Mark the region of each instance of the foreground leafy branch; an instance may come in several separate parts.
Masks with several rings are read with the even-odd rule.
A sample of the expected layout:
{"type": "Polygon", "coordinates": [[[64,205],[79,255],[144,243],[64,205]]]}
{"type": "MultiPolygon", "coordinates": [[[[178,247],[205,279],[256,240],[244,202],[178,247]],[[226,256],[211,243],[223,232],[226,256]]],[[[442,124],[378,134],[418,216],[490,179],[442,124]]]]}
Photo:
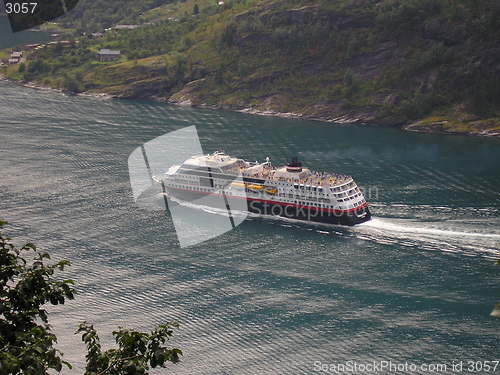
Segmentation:
{"type": "MultiPolygon", "coordinates": [[[[54,347],[58,339],[52,331],[48,321],[48,312],[42,307],[49,303],[55,305],[64,304],[66,300],[74,299],[75,292],[73,280],[57,280],[54,275],[58,271],[62,271],[71,264],[66,260],[50,263],[50,254],[40,251],[31,242],[19,247],[11,242],[11,238],[3,236],[1,230],[7,222],[0,221],[0,374],[44,375],[54,371],[60,372],[64,366],[72,368],[70,364],[62,359],[63,353],[54,347]]],[[[113,332],[118,348],[102,351],[98,334],[92,325],[84,322],[79,327],[76,333],[82,333],[82,339],[87,347],[85,375],[123,375],[148,374],[149,368],[164,367],[168,362],[177,363],[182,352],[178,349],[164,347],[165,343],[173,336],[173,329],[178,326],[174,323],[167,323],[148,333],[121,328],[113,332]]]]}
{"type": "Polygon", "coordinates": [[[108,350],[102,353],[99,337],[94,327],[86,322],[82,322],[78,328],[77,333],[82,333],[82,341],[86,344],[88,352],[86,356],[87,363],[85,375],[92,375],[115,374],[117,375],[126,374],[146,374],[149,367],[165,367],[167,362],[177,363],[182,352],[178,349],[170,349],[164,346],[165,342],[172,336],[173,332],[172,327],[177,327],[176,323],[168,323],[160,326],[156,329],[149,333],[145,333],[122,328],[120,328],[112,333],[119,348],[108,350]]]}
{"type": "MultiPolygon", "coordinates": [[[[60,372],[64,364],[71,368],[70,364],[62,360],[62,353],[53,346],[58,340],[51,331],[46,310],[41,307],[49,302],[54,305],[64,304],[66,299],[74,299],[73,281],[69,280],[58,281],[53,278],[54,273],[58,270],[62,271],[70,263],[64,260],[51,264],[46,263],[51,260],[49,254],[39,251],[34,244],[28,243],[18,249],[12,242],[10,238],[3,236],[0,232],[0,374],[45,374],[49,368],[60,372]]],[[[0,221],[0,229],[7,223],[0,221]]]]}

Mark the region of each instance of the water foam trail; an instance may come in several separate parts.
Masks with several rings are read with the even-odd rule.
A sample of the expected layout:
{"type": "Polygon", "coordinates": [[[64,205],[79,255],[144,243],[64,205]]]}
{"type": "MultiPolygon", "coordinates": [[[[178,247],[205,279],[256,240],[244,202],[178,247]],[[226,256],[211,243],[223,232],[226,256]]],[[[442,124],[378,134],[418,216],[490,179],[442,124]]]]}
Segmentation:
{"type": "MultiPolygon", "coordinates": [[[[476,237],[500,239],[500,234],[493,234],[470,232],[447,230],[421,227],[403,224],[399,224],[392,222],[388,219],[376,218],[372,218],[372,220],[359,225],[358,228],[369,228],[378,229],[386,231],[392,231],[404,233],[423,234],[445,236],[476,237]]],[[[412,220],[406,220],[411,224],[412,220]]]]}
{"type": "MultiPolygon", "coordinates": [[[[430,235],[445,236],[472,237],[476,237],[496,239],[500,239],[500,234],[470,232],[447,230],[408,225],[413,222],[410,220],[403,220],[406,222],[401,224],[393,222],[389,219],[381,218],[372,218],[371,220],[353,227],[354,230],[368,228],[382,230],[388,235],[392,232],[430,235]]],[[[251,217],[261,217],[269,219],[299,223],[325,227],[337,227],[338,225],[322,223],[318,223],[301,220],[287,218],[268,215],[260,215],[247,212],[233,210],[232,215],[243,215],[251,217]]],[[[172,197],[169,197],[178,204],[195,209],[200,209],[214,214],[227,215],[227,211],[215,208],[199,205],[178,200],[172,197]]]]}

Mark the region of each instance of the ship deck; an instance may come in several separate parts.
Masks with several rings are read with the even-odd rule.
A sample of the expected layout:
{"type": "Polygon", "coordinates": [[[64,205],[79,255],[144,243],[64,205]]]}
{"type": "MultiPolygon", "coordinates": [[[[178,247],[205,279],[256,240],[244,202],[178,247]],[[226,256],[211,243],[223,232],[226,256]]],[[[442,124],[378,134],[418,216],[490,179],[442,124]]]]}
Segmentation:
{"type": "Polygon", "coordinates": [[[244,177],[265,179],[270,181],[295,183],[314,186],[331,187],[339,186],[351,181],[352,177],[350,176],[338,174],[316,172],[312,172],[308,177],[302,178],[293,179],[280,177],[274,177],[275,168],[267,171],[255,173],[245,173],[244,169],[241,172],[244,177]]]}

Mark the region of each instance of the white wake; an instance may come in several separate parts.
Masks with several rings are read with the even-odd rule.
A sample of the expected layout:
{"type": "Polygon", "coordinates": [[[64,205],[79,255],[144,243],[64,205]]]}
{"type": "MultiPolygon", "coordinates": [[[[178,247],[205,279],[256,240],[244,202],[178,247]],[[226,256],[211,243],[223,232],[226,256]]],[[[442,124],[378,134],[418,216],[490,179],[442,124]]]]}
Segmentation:
{"type": "Polygon", "coordinates": [[[402,222],[400,223],[391,222],[391,219],[375,218],[371,218],[373,219],[358,226],[361,227],[365,227],[382,230],[386,232],[396,232],[416,234],[425,234],[442,236],[446,237],[450,236],[469,237],[478,237],[498,239],[500,240],[500,234],[477,232],[468,232],[452,230],[429,228],[419,226],[415,226],[415,223],[407,219],[403,219],[409,223],[407,224],[402,222]]]}

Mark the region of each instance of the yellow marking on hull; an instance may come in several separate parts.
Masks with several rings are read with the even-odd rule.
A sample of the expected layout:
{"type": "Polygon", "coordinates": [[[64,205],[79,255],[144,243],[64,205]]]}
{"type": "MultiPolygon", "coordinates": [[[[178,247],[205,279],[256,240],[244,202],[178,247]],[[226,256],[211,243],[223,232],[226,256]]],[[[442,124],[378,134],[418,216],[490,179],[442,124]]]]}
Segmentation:
{"type": "Polygon", "coordinates": [[[265,188],[264,187],[263,185],[250,184],[237,182],[233,182],[232,181],[231,186],[239,188],[245,188],[259,191],[265,188]]]}

